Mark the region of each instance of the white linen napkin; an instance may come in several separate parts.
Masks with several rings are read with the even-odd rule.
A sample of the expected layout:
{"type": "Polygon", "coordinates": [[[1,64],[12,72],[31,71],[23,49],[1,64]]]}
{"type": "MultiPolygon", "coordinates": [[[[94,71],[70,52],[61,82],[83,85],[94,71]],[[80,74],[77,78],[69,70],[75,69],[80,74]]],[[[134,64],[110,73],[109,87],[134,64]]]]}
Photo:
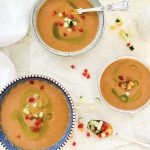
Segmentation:
{"type": "Polygon", "coordinates": [[[0,47],[9,46],[7,45],[13,44],[20,40],[21,39],[27,34],[29,26],[30,17],[30,13],[34,3],[35,3],[36,0],[0,0],[0,47]]]}

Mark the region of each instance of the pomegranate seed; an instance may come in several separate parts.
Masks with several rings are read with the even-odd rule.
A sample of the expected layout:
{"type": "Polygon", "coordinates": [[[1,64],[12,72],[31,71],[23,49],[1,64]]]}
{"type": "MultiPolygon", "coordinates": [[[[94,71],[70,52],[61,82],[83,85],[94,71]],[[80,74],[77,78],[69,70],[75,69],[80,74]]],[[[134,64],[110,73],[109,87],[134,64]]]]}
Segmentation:
{"type": "Polygon", "coordinates": [[[127,43],[128,48],[131,44],[129,43],[127,43]]]}
{"type": "Polygon", "coordinates": [[[62,12],[63,17],[67,16],[66,15],[65,11],[62,12]]]}
{"type": "Polygon", "coordinates": [[[87,77],[87,79],[90,79],[90,74],[88,74],[87,77]]]}
{"type": "Polygon", "coordinates": [[[124,80],[124,77],[123,76],[119,76],[120,81],[121,80],[124,80]]]}
{"type": "Polygon", "coordinates": [[[87,133],[87,137],[90,137],[90,133],[88,131],[87,133]]]}
{"type": "Polygon", "coordinates": [[[81,19],[85,20],[85,16],[81,16],[81,19]]]}
{"type": "Polygon", "coordinates": [[[84,127],[84,125],[85,124],[81,123],[79,124],[78,125],[79,130],[80,129],[84,127]]]}
{"type": "Polygon", "coordinates": [[[54,16],[58,13],[56,11],[53,11],[52,16],[54,16]]]}
{"type": "Polygon", "coordinates": [[[42,86],[41,84],[40,89],[43,90],[44,88],[43,84],[42,86]]]}
{"type": "Polygon", "coordinates": [[[77,30],[75,29],[77,28],[73,27],[71,28],[73,32],[77,30]]]}
{"type": "Polygon", "coordinates": [[[100,139],[102,137],[101,133],[100,133],[97,135],[100,139]]]}
{"type": "Polygon", "coordinates": [[[73,65],[69,66],[73,69],[75,69],[75,65],[73,65]]]}
{"type": "Polygon", "coordinates": [[[74,19],[74,16],[73,15],[69,15],[68,18],[70,19],[74,19]]]}
{"type": "Polygon", "coordinates": [[[36,100],[35,99],[31,97],[30,99],[29,97],[29,102],[32,103],[36,100]]]}
{"type": "Polygon", "coordinates": [[[32,85],[35,83],[33,82],[35,81],[31,80],[28,82],[32,85]]]}
{"type": "Polygon", "coordinates": [[[109,135],[109,133],[107,132],[105,134],[107,138],[109,135]]]}
{"type": "Polygon", "coordinates": [[[76,142],[73,142],[72,145],[75,146],[76,146],[76,142]]]}
{"type": "Polygon", "coordinates": [[[66,33],[63,34],[66,38],[67,34],[66,33]]]}
{"type": "Polygon", "coordinates": [[[79,32],[83,32],[83,28],[81,27],[78,28],[79,32]]]}

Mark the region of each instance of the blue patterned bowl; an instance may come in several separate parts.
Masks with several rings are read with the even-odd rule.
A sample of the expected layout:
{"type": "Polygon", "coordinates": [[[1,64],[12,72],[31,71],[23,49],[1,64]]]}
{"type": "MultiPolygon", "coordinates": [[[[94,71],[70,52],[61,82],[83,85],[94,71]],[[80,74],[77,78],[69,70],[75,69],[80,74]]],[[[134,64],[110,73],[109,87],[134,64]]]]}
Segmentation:
{"type": "MultiPolygon", "coordinates": [[[[51,84],[52,84],[62,91],[66,98],[66,100],[69,106],[70,115],[70,119],[68,127],[65,133],[61,139],[54,145],[53,146],[46,149],[47,150],[59,150],[64,147],[65,144],[67,143],[71,136],[75,125],[75,117],[74,106],[71,98],[69,94],[66,90],[60,83],[53,79],[48,77],[37,75],[31,75],[27,76],[21,77],[13,81],[6,86],[0,93],[0,103],[2,103],[5,97],[11,89],[15,87],[18,84],[25,81],[30,80],[43,80],[51,84]]],[[[2,129],[1,127],[0,129],[0,140],[4,149],[13,150],[20,150],[20,148],[17,148],[12,142],[8,140],[5,134],[2,129]]]]}

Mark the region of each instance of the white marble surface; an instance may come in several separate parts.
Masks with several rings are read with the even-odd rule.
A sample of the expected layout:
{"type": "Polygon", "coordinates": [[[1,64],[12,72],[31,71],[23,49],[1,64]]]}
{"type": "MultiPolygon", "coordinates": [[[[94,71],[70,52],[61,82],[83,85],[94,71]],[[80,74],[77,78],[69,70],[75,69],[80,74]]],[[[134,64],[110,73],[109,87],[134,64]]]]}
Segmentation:
{"type": "MultiPolygon", "coordinates": [[[[15,44],[8,47],[5,47],[0,50],[9,56],[15,65],[18,76],[35,73],[38,74],[42,74],[53,77],[59,81],[67,88],[73,99],[76,105],[80,96],[86,96],[86,103],[79,105],[77,114],[84,116],[85,120],[93,116],[98,117],[104,120],[109,121],[113,125],[115,129],[130,136],[133,136],[145,142],[149,142],[150,136],[150,121],[149,117],[150,111],[150,106],[139,112],[133,115],[121,114],[110,109],[101,103],[97,104],[95,103],[95,99],[98,95],[98,82],[99,73],[104,65],[108,63],[113,58],[125,55],[131,55],[136,56],[141,58],[150,65],[150,43],[147,43],[143,40],[142,40],[137,31],[137,26],[138,18],[145,6],[150,5],[150,0],[130,0],[130,10],[126,12],[110,12],[105,14],[105,31],[104,35],[102,39],[96,47],[91,51],[82,55],[68,58],[64,57],[56,56],[45,51],[37,42],[34,38],[31,32],[22,40],[15,44]],[[135,47],[135,51],[132,52],[128,50],[124,41],[118,36],[117,31],[110,31],[110,26],[114,21],[116,17],[120,17],[124,20],[125,24],[123,27],[124,28],[131,31],[132,35],[132,42],[135,47]],[[88,68],[91,73],[91,79],[87,80],[83,79],[81,73],[84,68],[88,68]],[[69,66],[72,64],[76,64],[77,68],[76,70],[71,70],[69,66]],[[95,111],[91,110],[91,105],[95,106],[95,111]]],[[[96,150],[102,149],[103,150],[109,149],[112,150],[147,150],[140,146],[125,140],[119,137],[111,137],[107,139],[99,140],[93,136],[88,139],[85,134],[75,130],[73,137],[69,142],[64,148],[64,150],[84,150],[82,149],[91,150],[91,149],[96,150]],[[77,141],[77,147],[72,147],[72,141],[77,141]]],[[[104,5],[111,2],[116,2],[116,0],[109,0],[100,2],[104,5]]]]}

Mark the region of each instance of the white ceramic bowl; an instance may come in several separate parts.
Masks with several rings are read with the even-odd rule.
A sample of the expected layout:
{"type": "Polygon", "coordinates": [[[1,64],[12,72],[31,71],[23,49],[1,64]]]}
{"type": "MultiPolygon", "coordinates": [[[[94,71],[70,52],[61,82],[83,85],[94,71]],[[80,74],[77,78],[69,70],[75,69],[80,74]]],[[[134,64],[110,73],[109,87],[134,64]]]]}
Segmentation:
{"type": "Polygon", "coordinates": [[[100,81],[101,83],[101,78],[105,70],[108,66],[114,62],[115,62],[122,59],[132,59],[137,61],[144,65],[147,69],[148,67],[148,70],[150,70],[150,66],[141,59],[137,57],[133,56],[121,56],[123,57],[119,57],[114,59],[107,64],[102,70],[99,76],[98,85],[99,92],[101,101],[110,108],[116,111],[124,113],[136,113],[136,112],[141,110],[143,109],[150,104],[150,100],[148,100],[148,102],[144,105],[143,105],[140,107],[136,109],[132,110],[126,110],[118,108],[116,108],[116,107],[109,104],[105,99],[102,94],[101,90],[100,81]]]}
{"type": "MultiPolygon", "coordinates": [[[[45,49],[54,54],[62,56],[73,56],[81,54],[92,49],[97,45],[101,38],[103,34],[104,28],[104,16],[103,12],[98,12],[98,16],[99,20],[98,30],[96,35],[92,42],[86,47],[76,52],[63,52],[59,50],[53,48],[47,45],[42,39],[39,34],[37,29],[36,22],[37,14],[42,5],[44,4],[46,0],[38,0],[35,6],[31,15],[31,24],[32,30],[35,36],[35,37],[37,40],[45,49]]],[[[92,5],[96,7],[101,6],[100,2],[97,0],[88,0],[90,1],[92,5]]]]}

